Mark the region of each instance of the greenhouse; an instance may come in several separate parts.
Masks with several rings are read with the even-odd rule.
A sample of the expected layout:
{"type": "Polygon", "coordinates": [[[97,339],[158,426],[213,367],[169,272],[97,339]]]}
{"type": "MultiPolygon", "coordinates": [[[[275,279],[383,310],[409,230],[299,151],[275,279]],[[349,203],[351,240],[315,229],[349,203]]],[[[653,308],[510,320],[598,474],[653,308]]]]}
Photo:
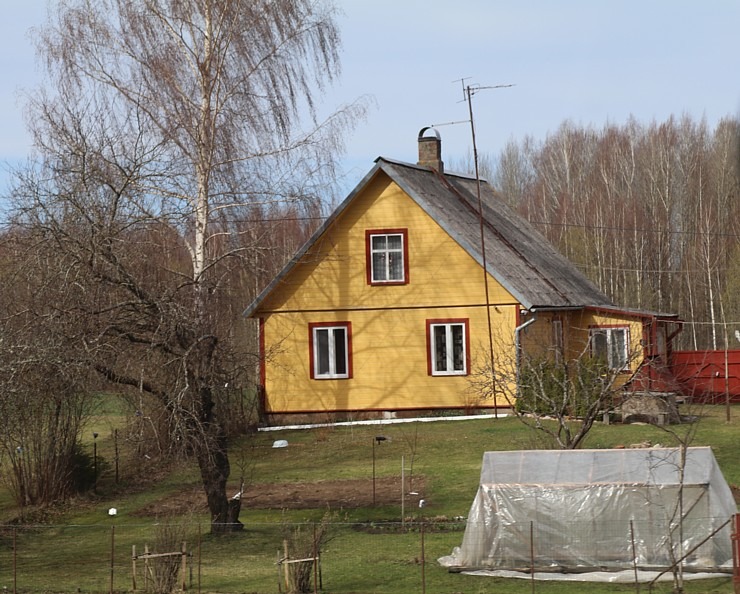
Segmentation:
{"type": "Polygon", "coordinates": [[[682,559],[683,570],[689,572],[716,571],[731,568],[732,556],[730,518],[737,511],[734,499],[709,447],[687,448],[684,464],[679,448],[485,452],[483,457],[480,484],[469,513],[462,544],[439,562],[453,570],[504,570],[546,572],[575,572],[635,570],[666,570],[682,559]]]}

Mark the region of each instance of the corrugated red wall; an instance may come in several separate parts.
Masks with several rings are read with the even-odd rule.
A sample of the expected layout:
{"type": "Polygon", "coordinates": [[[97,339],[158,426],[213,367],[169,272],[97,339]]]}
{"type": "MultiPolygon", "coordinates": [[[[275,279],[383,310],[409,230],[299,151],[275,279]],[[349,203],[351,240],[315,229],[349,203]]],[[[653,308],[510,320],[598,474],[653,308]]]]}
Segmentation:
{"type": "Polygon", "coordinates": [[[728,392],[731,401],[740,403],[740,350],[729,350],[727,351],[674,351],[671,355],[669,369],[677,381],[683,394],[696,400],[715,403],[723,403],[728,392]]]}

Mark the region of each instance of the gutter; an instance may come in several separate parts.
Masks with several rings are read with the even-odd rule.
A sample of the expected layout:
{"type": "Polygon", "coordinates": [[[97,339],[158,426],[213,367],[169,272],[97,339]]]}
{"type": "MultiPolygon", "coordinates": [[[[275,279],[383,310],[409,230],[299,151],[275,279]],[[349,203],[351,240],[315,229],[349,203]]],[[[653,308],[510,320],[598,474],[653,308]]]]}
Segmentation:
{"type": "Polygon", "coordinates": [[[521,332],[537,320],[537,312],[533,309],[531,309],[532,317],[515,328],[515,353],[516,375],[516,396],[519,396],[520,389],[521,355],[521,332]]]}

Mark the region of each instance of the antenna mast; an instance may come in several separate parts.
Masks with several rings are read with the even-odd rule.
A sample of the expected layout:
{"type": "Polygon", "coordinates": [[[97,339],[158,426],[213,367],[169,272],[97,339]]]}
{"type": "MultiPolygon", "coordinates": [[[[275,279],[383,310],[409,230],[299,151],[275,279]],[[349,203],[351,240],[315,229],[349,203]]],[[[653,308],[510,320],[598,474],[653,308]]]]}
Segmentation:
{"type": "Polygon", "coordinates": [[[514,86],[513,84],[489,86],[483,86],[465,85],[465,78],[460,79],[463,88],[464,100],[468,105],[473,151],[479,217],[481,249],[485,292],[485,303],[488,327],[489,349],[492,397],[493,399],[494,417],[498,419],[498,413],[495,370],[491,315],[485,239],[480,175],[472,101],[473,95],[479,91],[493,89],[506,88],[514,86]]]}

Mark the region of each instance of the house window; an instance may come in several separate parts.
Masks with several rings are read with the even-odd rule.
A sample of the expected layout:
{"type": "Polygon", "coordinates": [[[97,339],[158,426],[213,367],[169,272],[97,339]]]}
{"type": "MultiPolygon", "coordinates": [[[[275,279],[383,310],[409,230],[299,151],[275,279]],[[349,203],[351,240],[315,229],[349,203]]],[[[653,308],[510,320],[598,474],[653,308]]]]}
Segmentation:
{"type": "Polygon", "coordinates": [[[656,346],[657,350],[654,354],[661,357],[665,358],[667,355],[667,343],[666,330],[665,326],[661,325],[656,328],[656,346]]]}
{"type": "Polygon", "coordinates": [[[590,329],[591,349],[592,356],[604,360],[610,369],[621,370],[628,368],[629,356],[629,327],[595,327],[590,329]]]}
{"type": "Polygon", "coordinates": [[[408,284],[408,256],[407,233],[406,229],[366,231],[366,251],[368,284],[408,284]]]}
{"type": "Polygon", "coordinates": [[[351,322],[332,322],[330,323],[321,323],[309,324],[309,339],[311,363],[311,379],[343,379],[352,377],[351,340],[351,322]]]}
{"type": "Polygon", "coordinates": [[[467,375],[469,367],[469,336],[467,319],[457,319],[453,320],[427,320],[428,370],[430,375],[440,376],[459,375],[467,375]]]}
{"type": "Polygon", "coordinates": [[[552,320],[552,337],[555,363],[560,364],[563,360],[564,351],[563,328],[562,320],[557,318],[552,320]]]}

